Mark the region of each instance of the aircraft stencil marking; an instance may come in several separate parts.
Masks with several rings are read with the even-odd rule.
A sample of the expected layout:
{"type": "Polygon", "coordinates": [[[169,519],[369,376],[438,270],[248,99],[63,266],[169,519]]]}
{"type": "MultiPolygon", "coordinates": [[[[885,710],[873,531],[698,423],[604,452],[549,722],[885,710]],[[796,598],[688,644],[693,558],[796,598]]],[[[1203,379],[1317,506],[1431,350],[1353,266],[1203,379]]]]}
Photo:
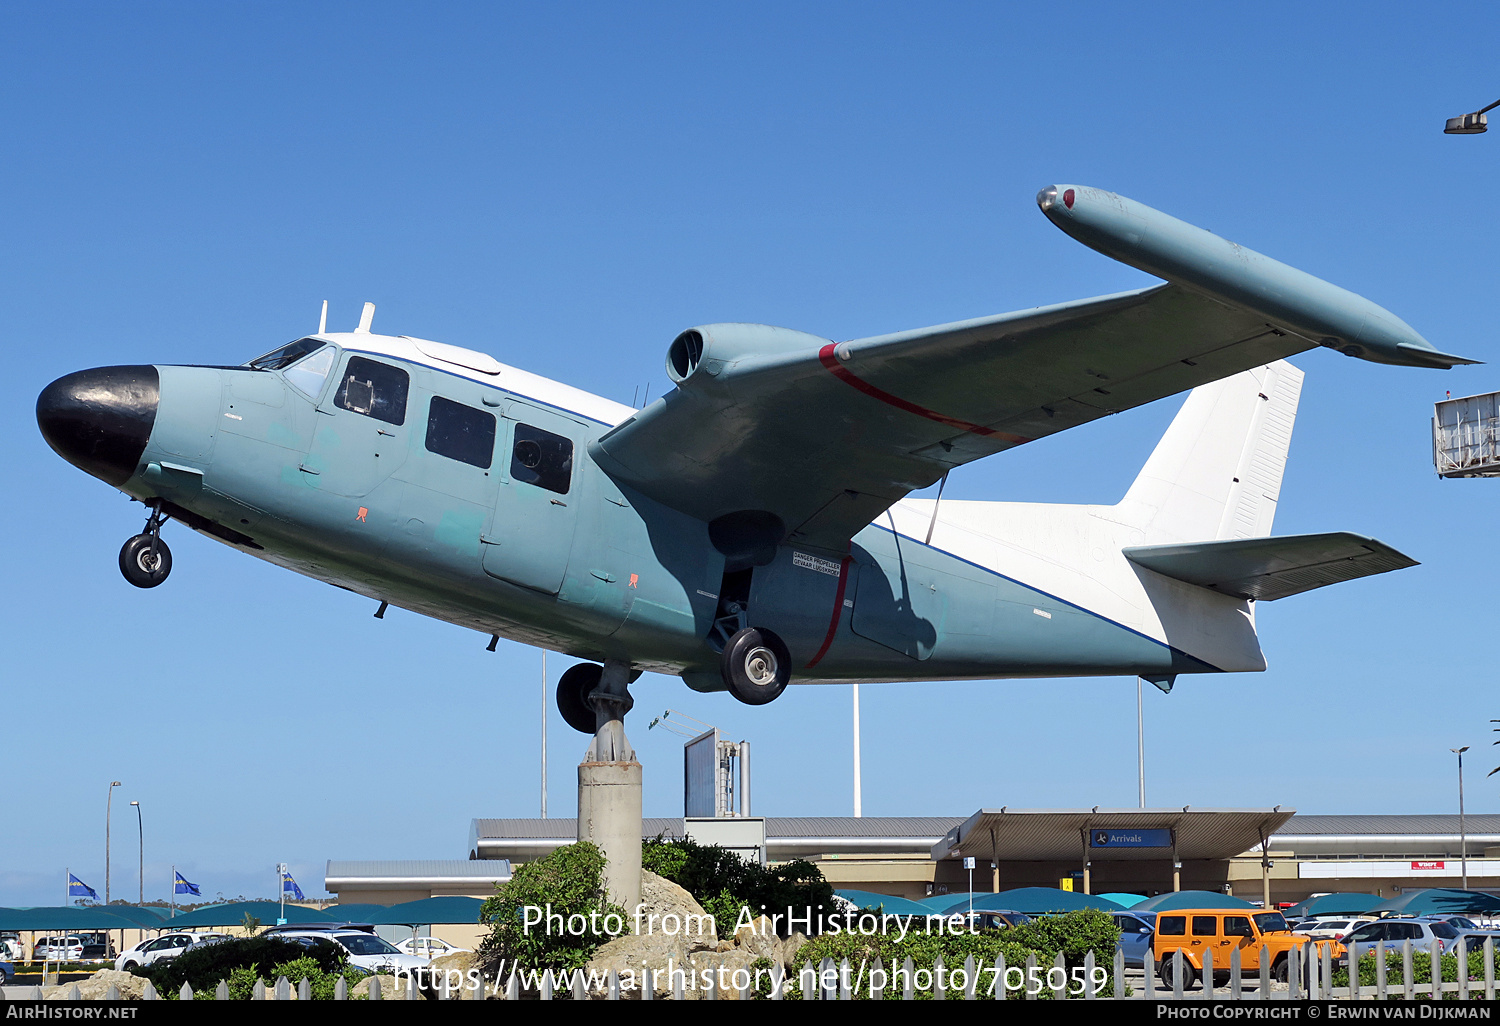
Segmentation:
{"type": "Polygon", "coordinates": [[[142,365],[81,370],[52,382],[37,399],[38,426],[60,456],[148,506],[147,526],[120,551],[121,573],[142,589],[164,582],[173,562],[159,529],[169,518],[250,555],[375,599],[473,629],[580,657],[557,687],[566,721],[588,734],[597,726],[592,700],[649,669],[754,705],[775,700],[789,683],[1135,675],[1168,689],[1177,674],[1264,670],[1255,603],[1416,564],[1377,540],[1345,532],[1271,537],[1303,375],[1284,358],[1321,346],[1377,363],[1445,369],[1472,361],[1440,352],[1392,313],[1361,297],[1126,198],[1082,186],[1049,186],[1036,199],[1055,226],[1091,248],[1165,280],[1130,292],[844,342],[759,324],[708,324],[678,333],[666,352],[672,391],[636,410],[446,343],[372,333],[373,303],[353,333],[318,331],[238,367],[142,365]],[[1110,506],[913,498],[962,465],[1182,391],[1191,393],[1122,500],[1110,506]]]}

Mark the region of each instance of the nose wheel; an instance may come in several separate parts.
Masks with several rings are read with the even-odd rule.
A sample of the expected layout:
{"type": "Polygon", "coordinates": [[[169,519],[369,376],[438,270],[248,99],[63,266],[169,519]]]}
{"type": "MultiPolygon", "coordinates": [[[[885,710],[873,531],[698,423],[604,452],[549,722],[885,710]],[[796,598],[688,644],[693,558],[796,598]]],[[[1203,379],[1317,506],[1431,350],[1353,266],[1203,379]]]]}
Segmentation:
{"type": "Polygon", "coordinates": [[[167,518],[157,506],[153,508],[143,533],[128,539],[120,551],[119,564],[122,574],[129,583],[139,588],[153,588],[166,581],[172,566],[172,557],[169,547],[159,536],[160,528],[167,518]]]}
{"type": "MultiPolygon", "coordinates": [[[[589,735],[595,735],[597,727],[596,711],[589,700],[590,696],[599,686],[604,667],[593,663],[581,663],[570,668],[562,674],[557,686],[556,695],[559,711],[567,724],[577,731],[589,735]]],[[[633,706],[633,698],[626,696],[625,712],[633,706]]],[[[629,679],[633,682],[640,675],[637,670],[629,679]]]]}

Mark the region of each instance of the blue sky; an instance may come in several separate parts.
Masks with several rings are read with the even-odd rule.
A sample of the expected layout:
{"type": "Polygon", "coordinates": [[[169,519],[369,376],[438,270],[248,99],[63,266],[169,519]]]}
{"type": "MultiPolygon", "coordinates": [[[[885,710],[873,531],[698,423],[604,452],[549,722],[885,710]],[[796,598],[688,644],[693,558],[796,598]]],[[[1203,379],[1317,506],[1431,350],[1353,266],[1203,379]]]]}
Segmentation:
{"type": "MultiPolygon", "coordinates": [[[[1493,5],[1297,4],[1222,5],[708,4],[57,3],[0,8],[0,325],[9,362],[0,427],[10,444],[5,587],[0,593],[7,808],[0,834],[0,906],[61,902],[65,866],[103,891],[105,796],[116,778],[114,894],[136,893],[133,798],[145,809],[147,897],[165,897],[173,863],[211,895],[270,894],[280,860],[315,894],[326,858],[462,858],[470,818],[537,814],[540,653],[394,610],[377,622],[370,602],[268,566],[172,525],[173,579],[152,593],[130,588],[115,568],[119,544],[140,529],[140,508],[52,455],[34,426],[35,394],[66,371],[114,363],[237,363],[314,329],[321,299],[344,329],[374,300],[377,330],[454,342],[620,401],[664,389],[663,355],[676,332],[697,323],[747,319],[851,338],[1139,287],[1150,279],[1073,243],[1036,211],[1034,192],[1056,181],[1116,190],[1368,296],[1410,322],[1439,349],[1492,361],[1497,138],[1442,136],[1442,121],[1500,97],[1492,56],[1500,17],[1493,5]]],[[[1473,745],[1467,809],[1500,812],[1491,766],[1492,587],[1500,567],[1492,482],[1441,482],[1431,473],[1428,420],[1435,398],[1500,389],[1495,365],[1444,372],[1375,366],[1317,350],[1295,360],[1308,374],[1276,531],[1359,530],[1410,552],[1423,566],[1262,607],[1267,673],[1183,678],[1172,696],[1146,695],[1149,804],[1294,807],[1305,812],[1438,812],[1457,808],[1452,747],[1473,745]]],[[[1136,803],[1135,690],[1130,679],[897,684],[862,689],[865,814],[967,814],[982,806],[1066,807],[1136,803]]],[[[756,812],[767,815],[845,814],[852,808],[848,687],[797,688],[760,710],[650,675],[639,682],[632,737],[646,765],[646,814],[680,815],[680,738],[644,727],[650,715],[676,708],[754,742],[756,812]]],[[[1117,500],[1176,408],[1172,399],[958,470],[948,496],[1069,502],[1117,500]]],[[[573,767],[586,745],[552,714],[551,812],[573,814],[573,767]]]]}

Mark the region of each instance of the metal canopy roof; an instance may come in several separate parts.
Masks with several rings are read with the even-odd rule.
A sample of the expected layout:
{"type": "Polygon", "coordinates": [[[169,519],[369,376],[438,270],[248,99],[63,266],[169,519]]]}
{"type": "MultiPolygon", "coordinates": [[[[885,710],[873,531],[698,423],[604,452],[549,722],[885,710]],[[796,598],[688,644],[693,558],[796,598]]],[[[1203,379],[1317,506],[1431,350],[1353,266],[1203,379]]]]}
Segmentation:
{"type": "Polygon", "coordinates": [[[1235,810],[1181,808],[1163,809],[1015,810],[1006,808],[981,810],[951,830],[930,849],[933,859],[972,856],[1004,862],[1069,861],[1145,861],[1171,859],[1174,853],[1172,847],[1085,847],[1088,832],[1100,830],[1130,831],[1173,830],[1176,858],[1183,860],[1225,860],[1251,850],[1293,817],[1294,810],[1278,808],[1235,810]]]}
{"type": "Polygon", "coordinates": [[[512,875],[511,863],[504,859],[492,860],[328,860],[325,872],[325,889],[333,893],[362,889],[367,890],[377,889],[394,890],[418,888],[489,887],[509,880],[512,875]]]}

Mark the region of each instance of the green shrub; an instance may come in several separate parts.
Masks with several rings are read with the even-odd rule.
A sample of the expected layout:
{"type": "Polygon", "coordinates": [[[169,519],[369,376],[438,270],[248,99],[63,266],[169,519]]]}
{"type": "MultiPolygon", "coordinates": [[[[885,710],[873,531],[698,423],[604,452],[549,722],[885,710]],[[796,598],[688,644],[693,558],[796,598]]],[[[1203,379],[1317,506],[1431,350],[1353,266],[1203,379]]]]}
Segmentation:
{"type": "Polygon", "coordinates": [[[605,916],[619,916],[619,922],[607,925],[627,930],[631,921],[623,909],[608,902],[602,882],[605,858],[598,846],[586,841],[558,848],[545,857],[518,867],[510,881],[497,887],[497,893],[481,907],[480,922],[491,924],[491,932],[479,947],[478,960],[485,974],[491,975],[515,965],[540,969],[573,969],[583,967],[599,946],[612,938],[605,928],[605,916]],[[553,915],[561,917],[565,929],[549,928],[546,919],[527,925],[526,909],[549,910],[553,915]],[[585,928],[577,934],[566,928],[569,918],[581,914],[585,928]]]}
{"type": "MultiPolygon", "coordinates": [[[[963,967],[967,957],[974,957],[980,992],[989,991],[995,980],[990,968],[1002,954],[1008,966],[1024,968],[1028,955],[1034,955],[1043,975],[1062,951],[1069,973],[1093,950],[1096,966],[1112,974],[1113,958],[1120,933],[1107,913],[1092,909],[1039,918],[1021,926],[974,933],[927,932],[919,917],[903,940],[896,931],[870,935],[858,933],[825,933],[800,948],[789,971],[787,999],[801,999],[803,981],[798,975],[809,961],[816,970],[827,957],[837,967],[847,958],[853,976],[864,966],[864,977],[853,980],[856,998],[868,999],[871,991],[869,973],[878,958],[889,975],[911,958],[913,971],[923,970],[916,983],[929,982],[927,987],[913,986],[916,999],[931,999],[930,975],[939,956],[948,974],[963,967]]],[[[887,976],[885,999],[901,999],[903,984],[887,976]]],[[[1110,980],[1096,990],[1100,996],[1112,996],[1114,981],[1110,980]]],[[[1052,998],[1051,990],[1044,987],[1038,997],[1052,998]]],[[[1008,990],[1007,997],[1021,998],[1019,990],[1008,990]]]]}
{"type": "Polygon", "coordinates": [[[273,936],[230,940],[191,949],[171,961],[137,968],[133,974],[150,979],[159,994],[175,999],[184,983],[189,983],[196,995],[212,994],[220,981],[228,981],[232,999],[248,999],[256,979],[266,979],[268,986],[284,975],[294,986],[304,977],[309,978],[315,999],[331,999],[338,977],[343,976],[351,986],[365,975],[350,965],[344,952],[330,941],[320,941],[309,947],[273,936]]]}
{"type": "MultiPolygon", "coordinates": [[[[1386,973],[1388,989],[1397,989],[1403,985],[1402,951],[1400,947],[1386,946],[1386,973]]],[[[1431,983],[1431,953],[1414,951],[1412,955],[1413,984],[1427,984],[1431,983]]],[[[1377,982],[1376,956],[1371,951],[1358,961],[1360,984],[1364,987],[1373,988],[1377,982]]],[[[1478,946],[1467,951],[1468,979],[1479,983],[1480,988],[1484,979],[1483,948],[1478,946]]],[[[1458,978],[1458,959],[1456,954],[1445,954],[1440,957],[1440,973],[1444,982],[1456,982],[1458,978]]],[[[1333,961],[1333,987],[1347,987],[1349,975],[1346,956],[1333,961]]],[[[1456,991],[1444,996],[1456,998],[1456,991]]]]}
{"type": "Polygon", "coordinates": [[[791,932],[784,921],[790,907],[798,918],[836,912],[833,889],[814,864],[801,860],[770,867],[759,866],[720,846],[702,845],[688,839],[663,840],[659,837],[642,845],[642,866],[682,886],[715,918],[721,937],[731,936],[745,908],[752,919],[762,914],[783,916],[777,927],[783,935],[791,932]]]}

